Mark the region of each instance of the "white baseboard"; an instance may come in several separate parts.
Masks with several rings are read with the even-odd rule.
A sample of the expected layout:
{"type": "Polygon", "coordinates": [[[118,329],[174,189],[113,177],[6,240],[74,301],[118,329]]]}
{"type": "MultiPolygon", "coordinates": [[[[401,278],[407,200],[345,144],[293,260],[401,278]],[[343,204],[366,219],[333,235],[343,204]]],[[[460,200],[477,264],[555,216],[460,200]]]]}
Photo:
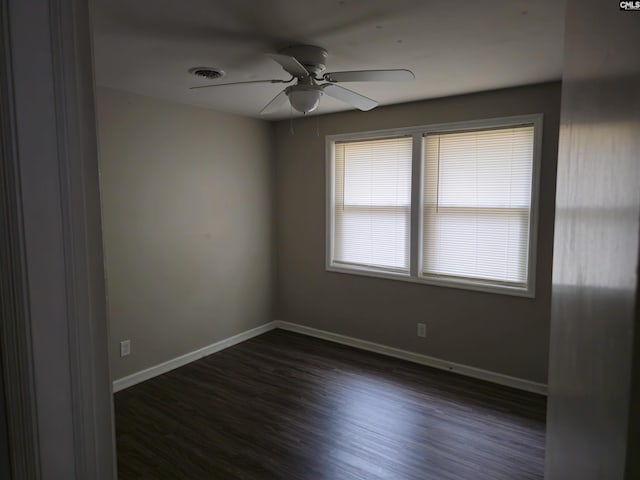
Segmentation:
{"type": "Polygon", "coordinates": [[[543,395],[547,395],[547,385],[523,379],[452,362],[429,356],[395,348],[380,344],[293,323],[276,320],[233,336],[210,345],[117,380],[113,381],[113,391],[116,392],[163,374],[199,359],[235,345],[277,328],[302,334],[400,359],[427,366],[457,373],[463,375],[543,395]]]}
{"type": "Polygon", "coordinates": [[[506,375],[448,361],[429,356],[395,348],[355,338],[284,321],[273,321],[274,327],[318,338],[372,352],[408,361],[419,364],[444,370],[510,387],[543,395],[547,395],[547,385],[540,383],[506,375]]]}
{"type": "Polygon", "coordinates": [[[275,328],[275,322],[270,322],[217,342],[192,352],[180,356],[152,367],[146,369],[114,381],[113,384],[113,391],[116,392],[163,374],[199,359],[235,345],[267,332],[275,328]]]}

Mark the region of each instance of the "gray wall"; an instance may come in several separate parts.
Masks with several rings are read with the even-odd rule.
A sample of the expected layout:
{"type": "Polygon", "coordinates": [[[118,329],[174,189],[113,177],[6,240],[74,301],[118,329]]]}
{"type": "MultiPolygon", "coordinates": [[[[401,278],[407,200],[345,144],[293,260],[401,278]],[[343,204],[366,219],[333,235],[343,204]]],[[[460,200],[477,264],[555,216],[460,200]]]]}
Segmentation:
{"type": "Polygon", "coordinates": [[[112,379],[117,379],[182,355],[272,320],[273,277],[272,204],[273,164],[272,127],[265,122],[162,101],[107,89],[98,88],[98,116],[108,307],[110,330],[112,379]],[[131,356],[119,357],[119,341],[131,339],[131,356]]]}
{"type": "Polygon", "coordinates": [[[616,480],[640,478],[638,450],[638,425],[640,404],[637,367],[632,378],[633,343],[638,344],[638,257],[640,218],[640,57],[640,15],[636,12],[620,12],[616,4],[594,0],[570,0],[568,4],[566,31],[559,160],[550,353],[546,480],[616,480]]]}
{"type": "Polygon", "coordinates": [[[289,121],[279,122],[276,127],[277,178],[276,182],[278,274],[277,319],[302,324],[537,382],[546,383],[547,375],[553,226],[560,90],[559,82],[379,108],[370,112],[347,112],[294,121],[295,135],[290,133],[289,121]],[[543,152],[541,175],[540,208],[536,298],[531,299],[415,284],[325,271],[325,172],[324,135],[534,113],[544,112],[543,152]],[[427,322],[427,340],[416,337],[416,322],[427,322]]]}

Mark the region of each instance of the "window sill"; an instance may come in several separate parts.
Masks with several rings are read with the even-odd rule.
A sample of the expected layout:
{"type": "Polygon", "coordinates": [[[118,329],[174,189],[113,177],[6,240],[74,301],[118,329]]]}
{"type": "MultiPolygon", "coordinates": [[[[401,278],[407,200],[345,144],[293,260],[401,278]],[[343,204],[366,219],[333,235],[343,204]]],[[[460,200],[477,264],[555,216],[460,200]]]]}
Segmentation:
{"type": "Polygon", "coordinates": [[[413,276],[408,273],[397,273],[363,268],[351,267],[345,267],[333,265],[328,265],[325,270],[328,272],[364,276],[374,278],[401,281],[432,286],[465,290],[528,298],[535,298],[535,292],[533,288],[527,289],[508,286],[501,286],[489,283],[469,281],[436,279],[424,277],[413,276]]]}

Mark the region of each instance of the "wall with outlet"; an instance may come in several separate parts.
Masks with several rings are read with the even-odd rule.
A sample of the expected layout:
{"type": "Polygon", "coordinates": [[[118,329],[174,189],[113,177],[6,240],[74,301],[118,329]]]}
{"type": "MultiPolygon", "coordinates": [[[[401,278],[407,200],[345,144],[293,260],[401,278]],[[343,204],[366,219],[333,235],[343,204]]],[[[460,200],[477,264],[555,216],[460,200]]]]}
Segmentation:
{"type": "Polygon", "coordinates": [[[111,373],[115,380],[209,345],[272,320],[273,278],[272,206],[273,165],[272,130],[269,123],[102,88],[97,88],[103,221],[111,350],[111,373]]]}
{"type": "Polygon", "coordinates": [[[378,108],[369,112],[353,111],[295,120],[290,134],[290,121],[277,122],[276,133],[277,178],[276,222],[278,262],[277,319],[300,324],[537,382],[546,383],[547,375],[555,185],[560,103],[560,84],[556,82],[378,108]],[[536,298],[532,299],[419,284],[325,271],[325,135],[451,122],[535,113],[544,113],[536,298]],[[425,324],[424,331],[418,330],[417,323],[425,324]]]}

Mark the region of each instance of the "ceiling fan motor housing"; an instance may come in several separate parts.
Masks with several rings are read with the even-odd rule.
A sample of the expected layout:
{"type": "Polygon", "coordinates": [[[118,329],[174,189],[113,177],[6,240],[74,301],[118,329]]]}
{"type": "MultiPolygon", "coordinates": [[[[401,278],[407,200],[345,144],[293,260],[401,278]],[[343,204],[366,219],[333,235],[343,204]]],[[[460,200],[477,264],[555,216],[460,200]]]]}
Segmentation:
{"type": "Polygon", "coordinates": [[[281,50],[279,53],[293,57],[314,77],[320,77],[326,69],[326,61],[328,54],[326,50],[320,47],[309,45],[292,45],[281,50]]]}

